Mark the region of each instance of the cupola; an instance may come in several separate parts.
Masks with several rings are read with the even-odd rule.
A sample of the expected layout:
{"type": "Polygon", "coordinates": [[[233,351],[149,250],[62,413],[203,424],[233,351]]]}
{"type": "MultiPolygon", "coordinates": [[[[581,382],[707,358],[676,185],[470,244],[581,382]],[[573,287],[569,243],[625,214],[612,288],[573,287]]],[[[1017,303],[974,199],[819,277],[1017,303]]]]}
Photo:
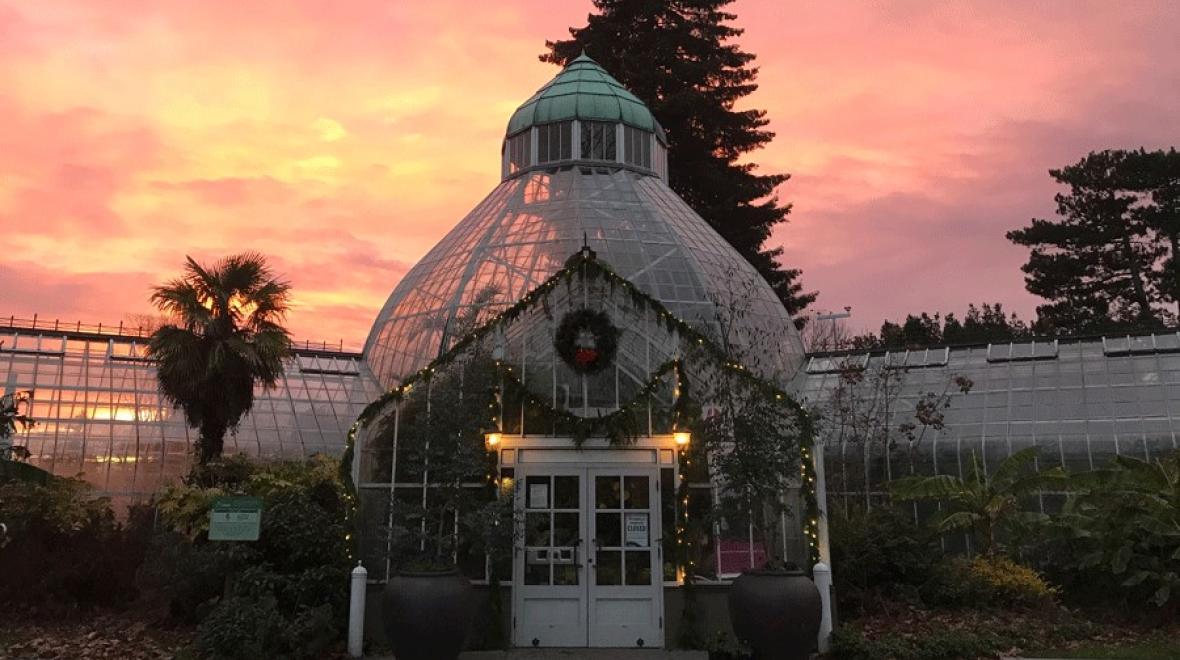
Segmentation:
{"type": "Polygon", "coordinates": [[[667,179],[667,151],[664,131],[644,103],[625,88],[590,57],[582,54],[520,106],[510,118],[502,150],[502,179],[506,180],[534,170],[553,170],[575,166],[633,170],[667,179]]]}

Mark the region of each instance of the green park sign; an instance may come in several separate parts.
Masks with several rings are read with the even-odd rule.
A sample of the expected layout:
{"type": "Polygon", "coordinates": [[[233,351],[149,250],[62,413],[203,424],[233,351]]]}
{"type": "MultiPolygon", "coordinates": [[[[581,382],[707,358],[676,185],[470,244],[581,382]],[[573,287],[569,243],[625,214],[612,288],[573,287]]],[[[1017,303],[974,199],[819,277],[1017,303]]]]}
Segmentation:
{"type": "Polygon", "coordinates": [[[241,496],[223,496],[214,499],[210,514],[209,541],[258,541],[260,534],[260,526],[263,502],[261,498],[241,496]]]}

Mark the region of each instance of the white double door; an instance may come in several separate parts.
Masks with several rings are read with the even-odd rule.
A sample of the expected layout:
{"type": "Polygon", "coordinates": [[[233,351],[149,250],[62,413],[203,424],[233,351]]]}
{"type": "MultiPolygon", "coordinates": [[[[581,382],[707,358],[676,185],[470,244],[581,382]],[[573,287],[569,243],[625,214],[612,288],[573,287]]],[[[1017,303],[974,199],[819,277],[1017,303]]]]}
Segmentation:
{"type": "Polygon", "coordinates": [[[662,647],[664,642],[660,504],[658,470],[654,468],[611,468],[547,467],[533,465],[517,471],[517,509],[522,513],[520,534],[516,543],[513,588],[513,636],[516,647],[662,647]]]}

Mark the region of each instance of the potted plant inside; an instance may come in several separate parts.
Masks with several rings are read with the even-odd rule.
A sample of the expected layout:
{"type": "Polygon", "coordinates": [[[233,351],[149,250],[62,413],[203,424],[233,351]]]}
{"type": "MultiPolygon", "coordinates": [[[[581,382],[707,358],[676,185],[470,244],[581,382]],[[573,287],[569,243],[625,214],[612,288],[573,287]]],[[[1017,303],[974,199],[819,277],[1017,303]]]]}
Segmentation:
{"type": "Polygon", "coordinates": [[[488,516],[498,495],[496,486],[487,477],[495,459],[485,450],[483,431],[489,427],[495,394],[495,373],[490,362],[478,356],[443,371],[427,383],[419,384],[393,404],[378,428],[376,446],[396,446],[395,484],[390,501],[388,536],[392,568],[383,596],[383,615],[385,630],[398,660],[453,660],[466,644],[476,612],[476,600],[466,574],[483,576],[487,549],[496,543],[492,531],[482,534],[472,520],[479,516],[488,516]]]}

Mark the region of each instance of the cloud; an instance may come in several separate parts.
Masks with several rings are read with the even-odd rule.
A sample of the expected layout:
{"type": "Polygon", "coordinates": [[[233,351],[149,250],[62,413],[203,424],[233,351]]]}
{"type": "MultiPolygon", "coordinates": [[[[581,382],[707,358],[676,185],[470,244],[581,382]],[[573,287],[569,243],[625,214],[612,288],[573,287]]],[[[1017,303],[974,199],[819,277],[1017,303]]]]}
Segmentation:
{"type": "MultiPolygon", "coordinates": [[[[263,3],[172,0],[42,1],[0,4],[0,223],[8,234],[0,265],[3,304],[18,315],[51,314],[107,322],[145,309],[148,286],[177,273],[186,253],[207,260],[244,249],[263,250],[294,283],[297,303],[289,322],[299,336],[362,342],[382,302],[407,270],[499,181],[500,142],[511,111],[556,72],[536,59],[545,42],[584,22],[591,3],[531,0],[475,5],[460,0],[263,3]]],[[[793,173],[779,195],[794,205],[791,222],[773,235],[826,308],[853,305],[856,320],[870,327],[912,311],[964,308],[968,301],[999,300],[1026,314],[1035,305],[1020,283],[1023,253],[1002,238],[1006,230],[1053,211],[1048,171],[1101,147],[1165,146],[1177,136],[1173,109],[1180,106],[1180,53],[1174,37],[1180,6],[1169,2],[920,3],[914,2],[817,4],[740,0],[732,6],[746,32],[739,43],[758,56],[760,89],[741,104],[768,110],[776,141],[751,157],[766,170],[793,173]]]]}

